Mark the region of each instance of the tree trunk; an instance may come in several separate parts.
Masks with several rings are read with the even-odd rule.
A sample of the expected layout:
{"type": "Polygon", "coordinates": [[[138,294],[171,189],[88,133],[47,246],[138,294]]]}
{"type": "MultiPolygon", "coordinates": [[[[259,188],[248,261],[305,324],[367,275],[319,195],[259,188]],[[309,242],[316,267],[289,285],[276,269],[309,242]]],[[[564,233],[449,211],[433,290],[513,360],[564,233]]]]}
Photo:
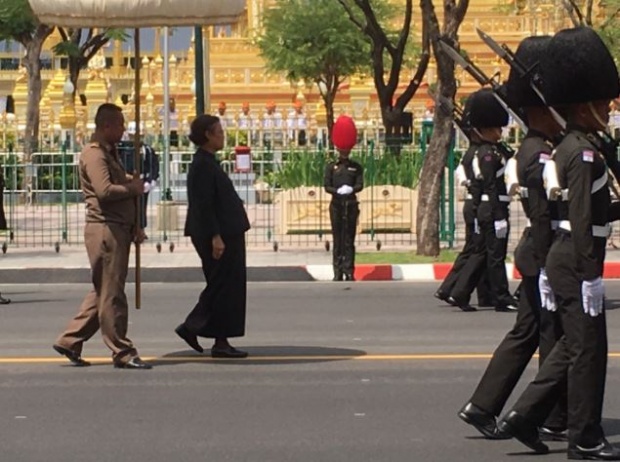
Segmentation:
{"type": "Polygon", "coordinates": [[[28,97],[26,115],[25,133],[24,142],[24,162],[31,162],[32,152],[38,147],[40,103],[42,89],[40,55],[43,43],[53,30],[53,27],[39,25],[32,37],[27,43],[23,43],[26,49],[26,54],[24,58],[24,64],[28,72],[28,97]]]}
{"type": "Polygon", "coordinates": [[[452,134],[452,118],[436,110],[433,122],[433,131],[424,161],[418,187],[418,200],[416,216],[417,244],[417,255],[438,256],[440,251],[439,240],[439,220],[440,214],[439,206],[441,194],[440,187],[448,152],[450,147],[452,134]]]}

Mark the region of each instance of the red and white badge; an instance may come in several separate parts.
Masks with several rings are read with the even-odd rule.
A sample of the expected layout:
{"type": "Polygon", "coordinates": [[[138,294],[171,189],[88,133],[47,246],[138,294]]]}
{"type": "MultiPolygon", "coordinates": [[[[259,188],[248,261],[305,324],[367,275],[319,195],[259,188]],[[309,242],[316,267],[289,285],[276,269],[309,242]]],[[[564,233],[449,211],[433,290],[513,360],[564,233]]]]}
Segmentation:
{"type": "Polygon", "coordinates": [[[594,161],[594,152],[589,150],[586,150],[582,152],[582,161],[585,162],[593,163],[594,161]]]}

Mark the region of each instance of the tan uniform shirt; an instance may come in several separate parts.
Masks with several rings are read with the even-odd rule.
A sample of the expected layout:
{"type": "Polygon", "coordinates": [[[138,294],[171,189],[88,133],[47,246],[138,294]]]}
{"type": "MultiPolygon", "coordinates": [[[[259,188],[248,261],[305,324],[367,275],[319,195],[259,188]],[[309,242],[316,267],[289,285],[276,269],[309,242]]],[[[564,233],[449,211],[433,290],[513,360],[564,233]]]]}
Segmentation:
{"type": "Polygon", "coordinates": [[[86,221],[100,223],[104,222],[132,226],[136,224],[136,201],[135,196],[126,185],[131,181],[127,176],[120,162],[115,148],[104,143],[95,140],[85,146],[80,157],[79,166],[80,181],[86,204],[86,221]]]}

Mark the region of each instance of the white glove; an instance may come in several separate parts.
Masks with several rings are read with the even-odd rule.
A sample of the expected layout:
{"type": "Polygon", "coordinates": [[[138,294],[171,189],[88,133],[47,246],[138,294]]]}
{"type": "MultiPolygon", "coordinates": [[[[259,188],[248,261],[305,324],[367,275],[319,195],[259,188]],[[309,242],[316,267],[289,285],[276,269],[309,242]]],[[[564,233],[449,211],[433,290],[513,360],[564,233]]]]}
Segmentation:
{"type": "Polygon", "coordinates": [[[497,238],[499,239],[503,239],[507,238],[508,232],[508,225],[507,220],[503,219],[503,220],[494,221],[495,233],[497,238]]]}
{"type": "Polygon", "coordinates": [[[143,191],[146,195],[147,192],[148,194],[151,189],[151,184],[148,182],[144,182],[144,187],[143,191]]]}
{"type": "Polygon", "coordinates": [[[152,190],[156,188],[157,184],[156,180],[152,180],[150,183],[151,187],[149,188],[152,190]]]}
{"type": "Polygon", "coordinates": [[[541,300],[541,306],[551,312],[555,312],[557,308],[554,294],[550,286],[548,279],[545,268],[541,269],[538,282],[541,300]]]}
{"type": "Polygon", "coordinates": [[[519,188],[517,169],[517,161],[514,157],[509,159],[506,165],[505,173],[504,177],[505,181],[509,197],[515,195],[519,188]]]}
{"type": "Polygon", "coordinates": [[[557,200],[561,193],[561,189],[558,178],[557,174],[556,163],[552,160],[548,160],[545,164],[543,171],[543,181],[547,196],[549,200],[557,200]]]}
{"type": "Polygon", "coordinates": [[[464,167],[462,163],[461,164],[460,163],[455,171],[455,176],[457,183],[457,185],[462,186],[467,186],[468,182],[468,181],[464,167]]]}
{"type": "Polygon", "coordinates": [[[601,277],[595,278],[597,279],[582,282],[582,300],[584,312],[590,316],[595,317],[602,313],[604,308],[604,297],[605,293],[603,281],[601,277]]]}
{"type": "Polygon", "coordinates": [[[349,195],[354,192],[352,187],[347,185],[344,185],[339,188],[338,187],[337,193],[340,195],[349,195]]]}

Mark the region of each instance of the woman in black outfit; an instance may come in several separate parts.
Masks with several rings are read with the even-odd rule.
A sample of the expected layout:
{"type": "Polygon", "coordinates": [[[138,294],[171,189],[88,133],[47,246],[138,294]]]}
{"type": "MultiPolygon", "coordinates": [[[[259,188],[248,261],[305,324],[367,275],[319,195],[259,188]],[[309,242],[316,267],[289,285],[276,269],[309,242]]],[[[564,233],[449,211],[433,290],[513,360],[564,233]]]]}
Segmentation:
{"type": "Polygon", "coordinates": [[[222,358],[244,358],[248,354],[231,346],[227,338],[245,336],[246,300],[246,273],[245,232],[249,230],[250,226],[244,206],[227,174],[221,168],[215,154],[223,148],[225,135],[218,118],[210,115],[200,115],[191,124],[190,140],[198,147],[188,171],[187,184],[188,207],[184,235],[189,236],[200,258],[207,285],[200,295],[199,300],[184,322],[174,331],[195,350],[202,353],[203,349],[198,342],[197,337],[215,338],[211,350],[211,356],[222,358]]]}

